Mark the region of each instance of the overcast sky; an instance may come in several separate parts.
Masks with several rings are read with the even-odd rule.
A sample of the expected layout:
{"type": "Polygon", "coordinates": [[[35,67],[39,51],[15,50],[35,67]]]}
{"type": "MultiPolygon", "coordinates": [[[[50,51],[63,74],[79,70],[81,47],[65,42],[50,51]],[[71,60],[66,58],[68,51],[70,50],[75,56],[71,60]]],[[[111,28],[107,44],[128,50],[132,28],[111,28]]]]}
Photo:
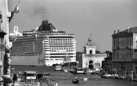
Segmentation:
{"type": "MultiPolygon", "coordinates": [[[[71,33],[75,34],[77,43],[77,51],[83,51],[83,47],[87,42],[87,40],[90,34],[92,34],[92,40],[97,49],[103,52],[103,51],[108,50],[112,50],[112,38],[111,36],[114,32],[114,30],[123,30],[128,28],[129,25],[129,27],[133,27],[137,26],[137,0],[20,0],[20,4],[19,3],[20,11],[17,15],[16,13],[10,24],[10,32],[13,32],[13,28],[16,24],[19,28],[19,31],[24,31],[33,29],[39,26],[40,25],[42,20],[47,19],[60,31],[66,31],[66,33],[71,33]]],[[[12,11],[18,2],[19,0],[9,0],[10,2],[9,1],[10,6],[9,7],[10,11],[12,11]]]]}

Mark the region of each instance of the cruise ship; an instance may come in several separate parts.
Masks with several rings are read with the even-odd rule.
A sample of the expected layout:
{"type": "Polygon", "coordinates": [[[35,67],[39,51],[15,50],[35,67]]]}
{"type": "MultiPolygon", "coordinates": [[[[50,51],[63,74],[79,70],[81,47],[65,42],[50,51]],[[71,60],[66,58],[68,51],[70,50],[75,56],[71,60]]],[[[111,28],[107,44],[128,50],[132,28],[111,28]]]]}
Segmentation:
{"type": "Polygon", "coordinates": [[[68,34],[64,31],[58,31],[52,24],[47,21],[49,20],[44,20],[40,26],[36,29],[29,31],[24,31],[21,36],[16,33],[18,33],[18,29],[16,26],[14,29],[14,33],[10,34],[10,40],[12,43],[11,54],[12,62],[11,60],[11,65],[44,65],[51,66],[54,64],[62,64],[68,62],[76,62],[76,44],[75,35],[73,34],[68,34]]]}

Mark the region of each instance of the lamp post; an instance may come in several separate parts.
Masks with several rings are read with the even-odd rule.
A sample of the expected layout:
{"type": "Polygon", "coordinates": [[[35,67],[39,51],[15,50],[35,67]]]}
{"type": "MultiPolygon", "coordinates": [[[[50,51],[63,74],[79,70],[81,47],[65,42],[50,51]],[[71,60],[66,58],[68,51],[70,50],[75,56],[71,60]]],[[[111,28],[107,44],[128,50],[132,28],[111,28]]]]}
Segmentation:
{"type": "MultiPolygon", "coordinates": [[[[4,80],[2,79],[3,75],[3,62],[4,58],[3,60],[4,55],[3,51],[4,53],[4,41],[3,43],[4,36],[7,34],[3,31],[0,31],[0,81],[2,81],[4,80]]],[[[3,82],[1,84],[1,86],[3,85],[3,82]]]]}
{"type": "MultiPolygon", "coordinates": [[[[9,85],[11,82],[11,75],[10,77],[11,73],[10,74],[11,70],[10,69],[11,65],[10,50],[10,49],[12,45],[11,41],[10,43],[9,40],[9,24],[12,19],[14,15],[14,13],[18,13],[19,11],[18,3],[15,8],[12,12],[9,12],[8,5],[9,7],[8,1],[10,0],[0,0],[4,3],[6,4],[3,6],[3,11],[2,9],[3,14],[2,12],[2,17],[0,16],[1,19],[3,19],[3,28],[4,30],[7,34],[5,37],[3,36],[5,44],[4,45],[5,50],[4,48],[5,51],[3,52],[5,52],[3,58],[3,64],[2,69],[3,67],[2,71],[3,75],[4,85],[5,86],[9,85]]],[[[1,35],[3,35],[3,33],[1,29],[0,32],[1,30],[1,35]]]]}

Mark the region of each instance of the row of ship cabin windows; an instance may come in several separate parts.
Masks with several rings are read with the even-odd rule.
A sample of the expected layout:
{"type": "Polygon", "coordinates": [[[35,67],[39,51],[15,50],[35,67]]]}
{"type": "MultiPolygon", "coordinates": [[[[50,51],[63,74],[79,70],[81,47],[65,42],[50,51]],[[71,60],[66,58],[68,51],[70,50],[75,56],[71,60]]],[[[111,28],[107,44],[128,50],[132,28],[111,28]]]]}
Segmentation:
{"type": "MultiPolygon", "coordinates": [[[[49,43],[49,46],[73,46],[73,43],[49,43]]],[[[44,44],[44,47],[48,46],[48,44],[44,44]]]]}
{"type": "MultiPolygon", "coordinates": [[[[66,52],[73,52],[73,50],[66,50],[66,52]]],[[[50,50],[50,52],[58,52],[55,50],[50,50]]]]}
{"type": "Polygon", "coordinates": [[[72,40],[51,40],[53,41],[48,41],[51,42],[72,42],[72,40]]]}
{"type": "Polygon", "coordinates": [[[72,40],[72,38],[52,38],[48,39],[52,41],[53,40],[72,40]]]}
{"type": "Polygon", "coordinates": [[[48,44],[51,45],[67,45],[70,46],[68,45],[72,46],[74,44],[72,43],[66,43],[56,42],[52,42],[48,44]]]}
{"type": "Polygon", "coordinates": [[[47,61],[52,60],[65,60],[63,59],[46,59],[47,61]]]}
{"type": "Polygon", "coordinates": [[[44,49],[57,50],[73,50],[75,48],[71,47],[49,47],[51,48],[44,47],[44,49]]]}

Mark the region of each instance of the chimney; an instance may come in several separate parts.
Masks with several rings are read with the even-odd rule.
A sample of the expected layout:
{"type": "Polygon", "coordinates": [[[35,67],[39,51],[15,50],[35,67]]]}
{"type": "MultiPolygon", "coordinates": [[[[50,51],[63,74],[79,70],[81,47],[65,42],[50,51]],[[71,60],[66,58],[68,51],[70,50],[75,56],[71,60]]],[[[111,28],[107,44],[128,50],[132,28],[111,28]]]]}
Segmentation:
{"type": "Polygon", "coordinates": [[[42,23],[39,28],[38,31],[50,31],[50,29],[49,25],[48,20],[43,20],[42,23]]]}
{"type": "Polygon", "coordinates": [[[47,25],[48,24],[48,20],[43,20],[42,23],[42,25],[47,25]]]}
{"type": "Polygon", "coordinates": [[[42,26],[43,30],[44,30],[48,28],[48,20],[44,20],[46,21],[42,21],[42,26]]]}

